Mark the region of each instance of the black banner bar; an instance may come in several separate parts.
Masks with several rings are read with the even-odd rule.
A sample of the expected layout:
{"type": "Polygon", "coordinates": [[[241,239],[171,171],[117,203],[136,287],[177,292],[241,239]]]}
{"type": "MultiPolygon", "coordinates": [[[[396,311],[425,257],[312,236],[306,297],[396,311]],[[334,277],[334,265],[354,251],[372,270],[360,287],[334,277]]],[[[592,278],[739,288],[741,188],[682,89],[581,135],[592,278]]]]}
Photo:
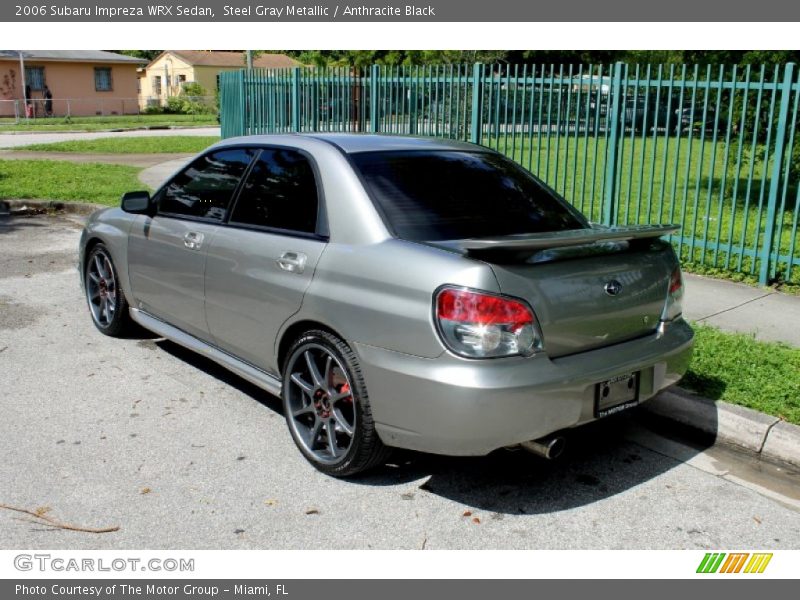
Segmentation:
{"type": "MultiPolygon", "coordinates": [[[[667,2],[644,2],[640,0],[574,0],[568,2],[505,0],[480,1],[476,0],[437,0],[421,1],[364,0],[353,2],[314,0],[304,3],[276,1],[206,0],[182,2],[147,3],[140,0],[66,0],[54,2],[38,2],[27,0],[0,3],[0,20],[14,22],[326,22],[426,22],[616,22],[774,22],[800,21],[800,3],[783,0],[762,0],[755,2],[740,0],[671,0],[667,2]]],[[[680,35],[680,28],[676,26],[676,35],[680,35]]]]}
{"type": "Polygon", "coordinates": [[[308,580],[134,580],[3,580],[0,584],[0,596],[6,600],[263,600],[410,600],[441,600],[447,598],[462,600],[493,600],[527,598],[646,598],[650,600],[674,600],[680,598],[718,597],[733,600],[769,595],[776,598],[794,596],[795,582],[782,580],[755,580],[742,577],[737,579],[655,581],[649,580],[566,580],[308,580]]]}

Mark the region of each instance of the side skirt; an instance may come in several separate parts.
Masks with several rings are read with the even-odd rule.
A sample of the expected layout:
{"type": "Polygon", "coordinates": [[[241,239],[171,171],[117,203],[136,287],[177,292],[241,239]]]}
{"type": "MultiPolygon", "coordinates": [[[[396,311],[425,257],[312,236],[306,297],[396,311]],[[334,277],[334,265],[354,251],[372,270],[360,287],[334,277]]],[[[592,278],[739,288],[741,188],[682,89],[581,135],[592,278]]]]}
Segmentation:
{"type": "Polygon", "coordinates": [[[246,380],[255,385],[276,396],[281,397],[282,382],[275,377],[215,347],[136,308],[130,308],[130,314],[133,320],[141,326],[175,343],[212,360],[246,380]]]}

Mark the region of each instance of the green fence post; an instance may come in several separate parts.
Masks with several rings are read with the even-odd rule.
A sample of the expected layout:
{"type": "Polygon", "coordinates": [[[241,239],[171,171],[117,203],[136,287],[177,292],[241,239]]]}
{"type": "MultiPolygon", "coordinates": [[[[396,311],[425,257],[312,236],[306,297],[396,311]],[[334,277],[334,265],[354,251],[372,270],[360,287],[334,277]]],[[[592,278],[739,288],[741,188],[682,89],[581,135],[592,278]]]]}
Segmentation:
{"type": "Polygon", "coordinates": [[[767,207],[766,226],[760,253],[761,257],[759,276],[759,285],[767,285],[769,277],[771,253],[773,248],[776,220],[783,217],[777,214],[777,203],[784,157],[790,100],[792,93],[792,88],[795,63],[786,63],[784,70],[784,76],[781,88],[781,97],[775,143],[772,162],[773,162],[767,207]]]}
{"type": "Polygon", "coordinates": [[[293,132],[300,132],[300,120],[301,100],[300,77],[301,71],[300,67],[294,67],[292,71],[291,89],[292,93],[291,100],[291,126],[293,132]]]}
{"type": "Polygon", "coordinates": [[[247,92],[246,77],[247,71],[241,71],[238,73],[239,85],[239,110],[240,120],[239,131],[234,135],[239,136],[247,135],[247,121],[248,117],[247,112],[247,108],[249,105],[247,97],[247,92]]]}
{"type": "Polygon", "coordinates": [[[224,72],[218,80],[219,104],[219,114],[221,134],[222,138],[230,137],[232,111],[228,107],[231,95],[227,77],[226,78],[224,72]]]}
{"type": "Polygon", "coordinates": [[[372,133],[377,133],[379,129],[378,92],[379,91],[380,67],[375,64],[371,66],[370,81],[370,129],[372,133]]]}
{"type": "Polygon", "coordinates": [[[481,102],[483,67],[483,63],[475,63],[473,69],[473,82],[472,105],[470,142],[477,144],[481,144],[481,102]]]}
{"type": "Polygon", "coordinates": [[[617,221],[616,207],[618,154],[618,141],[625,131],[620,129],[620,113],[622,90],[622,68],[623,64],[618,62],[614,65],[612,77],[610,115],[607,115],[606,124],[608,130],[608,146],[606,150],[606,162],[605,185],[603,207],[603,224],[608,226],[615,225],[617,221]]]}

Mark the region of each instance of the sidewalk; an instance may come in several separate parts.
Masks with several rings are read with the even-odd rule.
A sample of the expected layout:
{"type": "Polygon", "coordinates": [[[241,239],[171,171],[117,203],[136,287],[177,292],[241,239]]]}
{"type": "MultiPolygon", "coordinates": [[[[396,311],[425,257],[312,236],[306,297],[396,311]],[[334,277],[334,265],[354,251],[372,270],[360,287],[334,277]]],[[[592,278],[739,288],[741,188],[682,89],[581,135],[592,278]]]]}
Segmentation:
{"type": "Polygon", "coordinates": [[[0,148],[11,148],[34,144],[68,141],[107,138],[163,136],[220,136],[220,127],[193,127],[187,128],[117,131],[73,132],[36,132],[4,133],[0,128],[0,148]]]}
{"type": "Polygon", "coordinates": [[[703,277],[686,273],[684,277],[686,288],[683,304],[684,317],[691,321],[709,324],[723,330],[755,334],[756,339],[763,341],[780,341],[800,348],[800,296],[786,294],[765,288],[757,288],[744,284],[703,277]]]}

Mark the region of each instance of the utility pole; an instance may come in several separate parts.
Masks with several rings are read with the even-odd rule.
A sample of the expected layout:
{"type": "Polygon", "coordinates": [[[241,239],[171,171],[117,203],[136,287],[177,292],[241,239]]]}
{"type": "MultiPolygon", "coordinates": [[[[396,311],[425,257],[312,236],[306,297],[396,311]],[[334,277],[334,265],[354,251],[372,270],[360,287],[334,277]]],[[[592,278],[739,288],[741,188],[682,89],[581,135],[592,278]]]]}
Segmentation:
{"type": "Polygon", "coordinates": [[[164,65],[164,80],[163,93],[165,98],[169,98],[170,94],[170,80],[168,66],[166,59],[164,65]]]}
{"type": "Polygon", "coordinates": [[[246,50],[246,66],[249,71],[253,68],[252,51],[253,50],[246,50]]]}
{"type": "Polygon", "coordinates": [[[23,53],[23,51],[18,51],[19,57],[21,74],[22,92],[23,99],[24,103],[23,108],[25,116],[26,122],[28,119],[28,109],[27,86],[23,53]]]}

